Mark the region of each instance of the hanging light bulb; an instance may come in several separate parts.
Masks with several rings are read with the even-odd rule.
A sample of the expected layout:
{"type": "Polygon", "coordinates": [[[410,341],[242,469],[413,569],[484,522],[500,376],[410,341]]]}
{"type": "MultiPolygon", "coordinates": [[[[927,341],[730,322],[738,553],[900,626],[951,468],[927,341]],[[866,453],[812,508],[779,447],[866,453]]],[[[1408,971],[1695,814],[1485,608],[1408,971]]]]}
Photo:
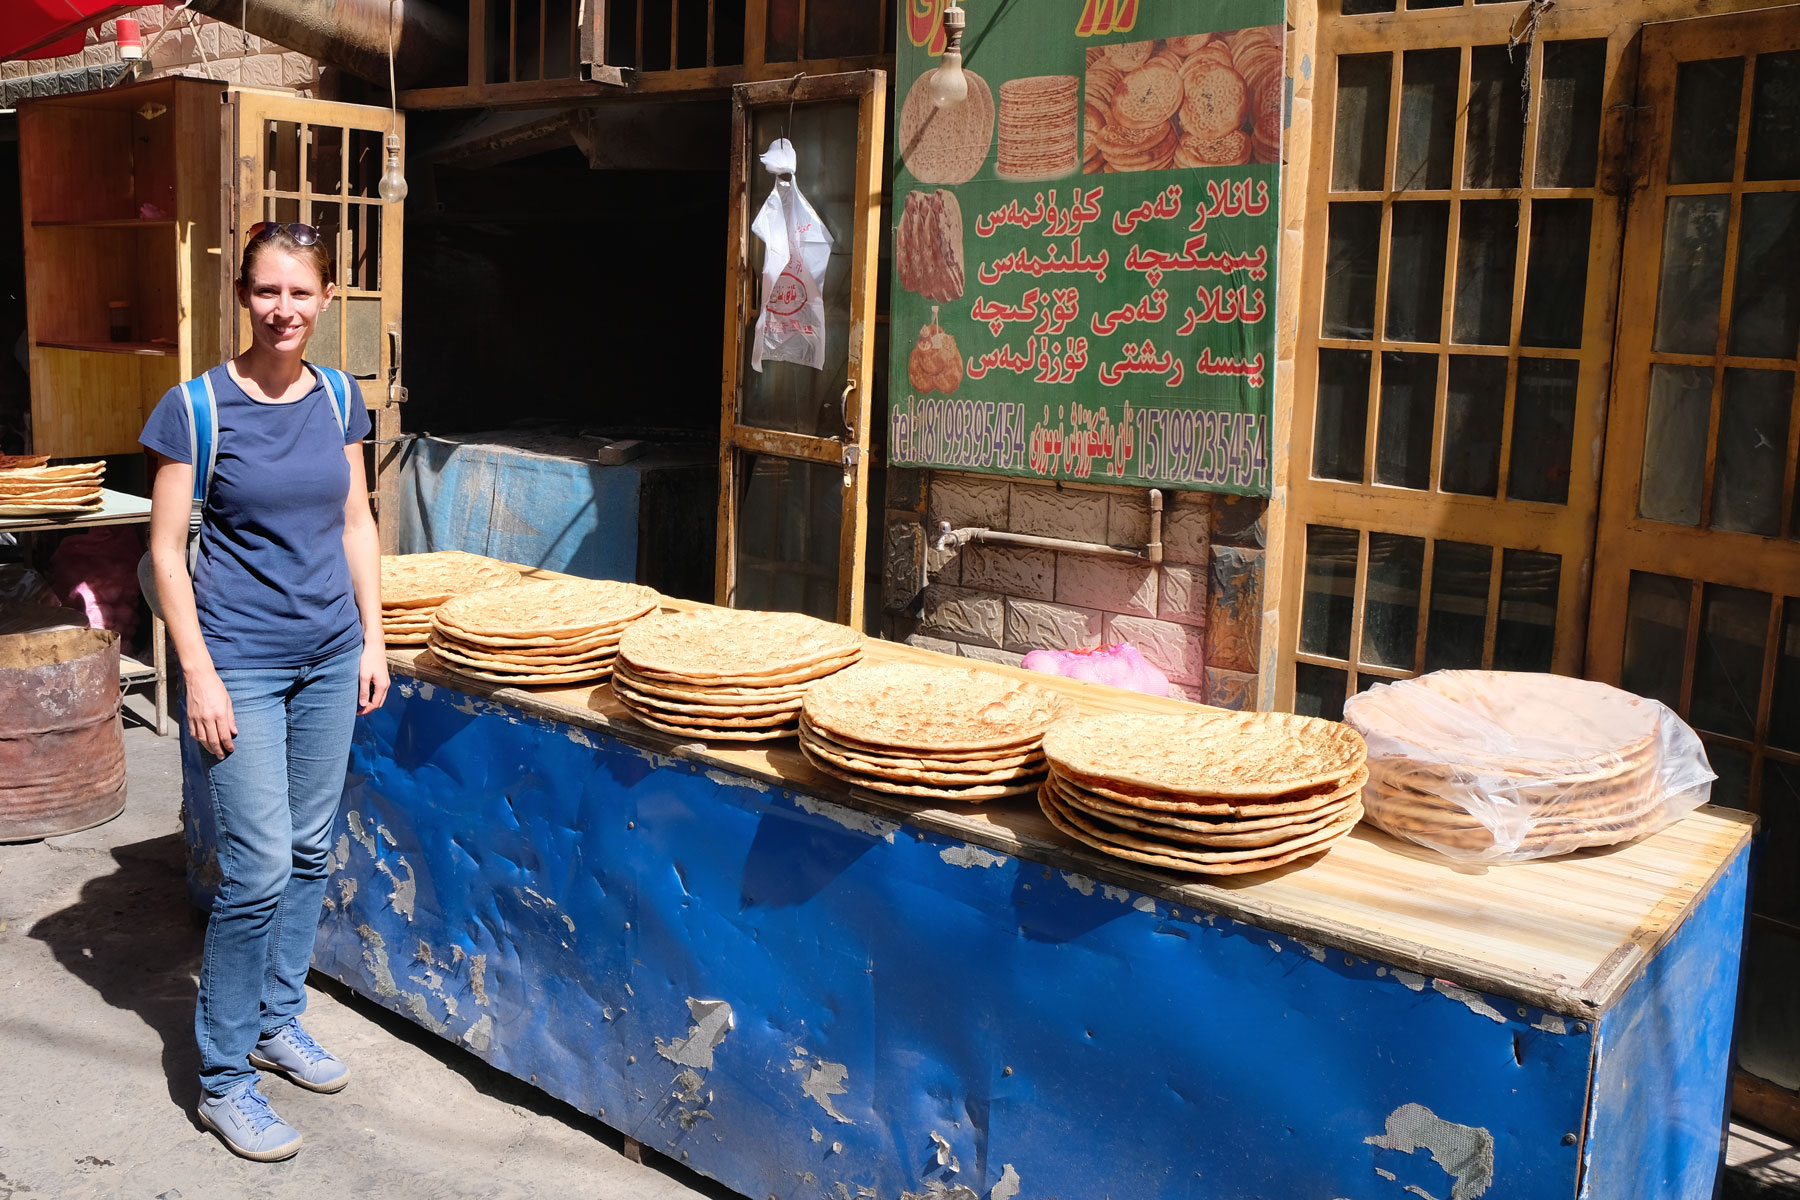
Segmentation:
{"type": "Polygon", "coordinates": [[[385,203],[399,203],[405,199],[408,189],[400,161],[400,140],[397,134],[389,132],[385,137],[386,157],[385,168],[379,184],[379,194],[385,203]]]}
{"type": "Polygon", "coordinates": [[[965,12],[953,1],[943,12],[942,19],[947,38],[946,48],[937,67],[933,71],[927,85],[927,92],[936,107],[942,108],[955,106],[965,101],[968,94],[967,78],[962,65],[961,40],[966,22],[965,12]]]}

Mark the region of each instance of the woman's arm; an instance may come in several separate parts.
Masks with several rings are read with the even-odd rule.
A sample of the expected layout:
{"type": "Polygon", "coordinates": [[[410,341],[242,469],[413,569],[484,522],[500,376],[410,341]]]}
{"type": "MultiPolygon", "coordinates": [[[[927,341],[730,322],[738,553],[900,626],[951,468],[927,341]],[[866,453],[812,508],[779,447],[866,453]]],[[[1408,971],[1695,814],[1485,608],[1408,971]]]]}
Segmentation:
{"type": "Polygon", "coordinates": [[[381,707],[389,686],[384,634],[381,620],[379,535],[368,503],[362,444],[358,442],[344,447],[350,470],[350,485],[346,503],[343,542],[354,594],[363,627],[364,646],[359,677],[358,710],[363,716],[381,707]]]}
{"type": "Polygon", "coordinates": [[[157,594],[170,641],[174,646],[184,679],[187,719],[191,735],[214,757],[223,757],[232,752],[236,729],[230,699],[218,675],[200,629],[192,581],[187,564],[187,540],[192,497],[193,467],[150,451],[153,472],[152,505],[149,542],[157,594]]]}

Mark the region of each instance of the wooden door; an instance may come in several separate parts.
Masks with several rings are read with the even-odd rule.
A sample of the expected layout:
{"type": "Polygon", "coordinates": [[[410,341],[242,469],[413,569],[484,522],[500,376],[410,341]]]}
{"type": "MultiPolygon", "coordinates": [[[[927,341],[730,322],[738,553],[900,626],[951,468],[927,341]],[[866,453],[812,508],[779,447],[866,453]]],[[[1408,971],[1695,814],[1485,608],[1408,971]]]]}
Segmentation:
{"type": "MultiPolygon", "coordinates": [[[[406,395],[401,382],[401,300],[403,205],[383,203],[378,189],[385,162],[385,138],[390,129],[404,137],[404,118],[381,108],[303,99],[280,93],[233,89],[228,95],[225,119],[226,168],[223,344],[228,354],[249,343],[248,316],[237,303],[233,286],[246,230],[260,221],[301,222],[314,226],[333,254],[336,296],[307,349],[309,360],[345,370],[359,385],[373,425],[368,473],[377,514],[395,486],[399,405],[406,395]]],[[[384,548],[396,532],[384,522],[384,548]]]]}
{"type": "Polygon", "coordinates": [[[1632,30],[1616,15],[1565,4],[1536,26],[1535,41],[1517,46],[1517,15],[1509,6],[1357,5],[1321,14],[1297,342],[1277,707],[1336,718],[1347,696],[1374,684],[1445,667],[1580,671],[1599,488],[1597,446],[1604,424],[1619,238],[1619,207],[1607,194],[1611,149],[1622,143],[1623,114],[1605,98],[1616,93],[1632,30]]]}
{"type": "MultiPolygon", "coordinates": [[[[1639,182],[1627,214],[1614,397],[1607,446],[1587,666],[1590,676],[1666,702],[1699,730],[1718,775],[1713,801],[1761,813],[1761,868],[1754,895],[1739,1054],[1741,1067],[1786,1089],[1800,1089],[1800,689],[1800,526],[1795,503],[1797,356],[1800,352],[1800,6],[1644,25],[1639,90],[1639,182]]],[[[1788,1092],[1786,1125],[1800,1124],[1800,1106],[1788,1092]]]]}
{"type": "Polygon", "coordinates": [[[859,628],[864,627],[870,397],[878,351],[875,332],[886,73],[868,71],[737,86],[734,91],[722,413],[716,599],[723,606],[804,612],[859,628]],[[759,372],[749,365],[762,293],[763,244],[749,230],[774,181],[758,160],[773,140],[786,135],[798,150],[797,184],[834,237],[830,262],[823,284],[826,342],[824,368],[767,360],[759,372]]]}

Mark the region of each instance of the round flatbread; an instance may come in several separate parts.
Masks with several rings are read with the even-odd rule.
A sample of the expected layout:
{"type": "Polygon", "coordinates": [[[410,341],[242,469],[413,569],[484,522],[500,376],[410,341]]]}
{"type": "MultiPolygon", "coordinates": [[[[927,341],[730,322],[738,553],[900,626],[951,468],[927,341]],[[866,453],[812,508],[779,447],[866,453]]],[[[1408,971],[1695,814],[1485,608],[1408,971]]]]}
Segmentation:
{"type": "Polygon", "coordinates": [[[784,702],[722,705],[673,701],[642,692],[626,682],[616,669],[611,684],[615,695],[624,703],[656,713],[725,717],[785,714],[798,714],[801,706],[799,698],[784,702]]]}
{"type": "Polygon", "coordinates": [[[633,718],[647,727],[679,738],[685,741],[757,741],[793,737],[797,732],[792,725],[769,729],[687,727],[665,722],[642,711],[627,709],[633,718]]]}
{"type": "Polygon", "coordinates": [[[1184,94],[1183,78],[1174,67],[1159,62],[1149,62],[1127,75],[1113,97],[1112,114],[1118,122],[1135,126],[1158,126],[1170,120],[1182,106],[1184,94]]]}
{"type": "Polygon", "coordinates": [[[651,707],[641,706],[621,695],[621,704],[634,714],[647,714],[655,719],[673,726],[727,729],[770,729],[780,727],[793,727],[797,721],[797,715],[791,712],[758,715],[704,716],[668,712],[651,707]]]}
{"type": "Polygon", "coordinates": [[[901,782],[946,786],[987,785],[1014,782],[1028,778],[1037,781],[1044,777],[1047,765],[1042,761],[986,771],[944,770],[912,767],[844,754],[827,741],[810,732],[803,722],[800,731],[800,742],[810,753],[852,773],[901,782]]]}
{"type": "Polygon", "coordinates": [[[1104,48],[1107,60],[1123,71],[1130,71],[1142,66],[1152,55],[1157,44],[1153,41],[1141,41],[1137,42],[1111,45],[1104,48]]]}
{"type": "Polygon", "coordinates": [[[523,583],[461,594],[445,602],[433,618],[455,629],[472,633],[511,637],[546,637],[563,639],[580,636],[654,610],[661,598],[654,590],[639,584],[616,581],[572,579],[523,583]]]}
{"type": "Polygon", "coordinates": [[[854,660],[862,654],[863,635],[847,627],[797,613],[705,608],[662,614],[633,624],[622,636],[619,653],[635,677],[674,683],[693,682],[727,685],[772,685],[783,682],[802,682],[854,660]]]}
{"type": "Polygon", "coordinates": [[[1050,778],[1066,800],[1117,823],[1126,819],[1194,834],[1222,834],[1286,828],[1297,822],[1313,821],[1348,808],[1362,793],[1347,791],[1328,800],[1314,809],[1265,815],[1216,814],[1206,817],[1126,803],[1085,788],[1052,770],[1050,778]]]}
{"type": "Polygon", "coordinates": [[[964,802],[977,802],[1033,792],[1040,785],[1037,779],[1006,783],[971,785],[965,787],[937,786],[921,783],[900,782],[845,770],[818,755],[815,749],[802,742],[801,750],[811,764],[824,773],[854,786],[884,793],[964,802]]]}
{"type": "Polygon", "coordinates": [[[436,606],[459,594],[493,587],[517,584],[523,578],[516,569],[487,557],[458,550],[404,555],[382,555],[380,562],[380,593],[384,607],[436,606]]]}
{"type": "Polygon", "coordinates": [[[1184,83],[1184,97],[1178,106],[1182,128],[1203,142],[1215,141],[1243,124],[1248,103],[1248,94],[1243,80],[1230,65],[1207,64],[1196,67],[1191,62],[1181,77],[1184,83]]]}
{"type": "Polygon", "coordinates": [[[986,162],[993,138],[995,122],[995,101],[987,82],[975,72],[964,69],[969,94],[962,103],[942,109],[935,106],[927,87],[934,71],[924,71],[909,89],[897,121],[896,138],[905,166],[920,182],[958,184],[971,180],[986,162]]]}
{"type": "Polygon", "coordinates": [[[438,657],[479,669],[496,673],[543,674],[555,675],[591,668],[610,663],[613,656],[610,648],[591,651],[561,657],[536,660],[508,659],[474,654],[433,635],[428,635],[427,644],[438,657]]]}
{"type": "Polygon", "coordinates": [[[1334,825],[1357,806],[1354,801],[1342,801],[1318,812],[1280,819],[1280,824],[1270,824],[1267,820],[1251,822],[1221,822],[1212,828],[1197,830],[1186,826],[1146,819],[1143,813],[1131,814],[1119,811],[1120,805],[1110,810],[1095,806],[1090,795],[1078,791],[1056,777],[1050,777],[1049,784],[1064,807],[1097,823],[1101,829],[1179,844],[1229,849],[1248,849],[1272,846],[1334,825]],[[1249,828],[1236,828],[1241,823],[1249,828]]]}
{"type": "Polygon", "coordinates": [[[797,706],[810,682],[790,685],[752,686],[726,685],[711,687],[695,684],[680,684],[645,678],[632,671],[622,659],[616,666],[616,677],[634,690],[659,699],[727,708],[743,705],[758,705],[793,701],[797,706]]]}
{"type": "Polygon", "coordinates": [[[1172,798],[1203,797],[1209,800],[1269,798],[1343,781],[1362,767],[1367,752],[1361,735],[1342,723],[1284,713],[1201,711],[1178,714],[1116,713],[1075,717],[1049,727],[1043,746],[1052,765],[1065,774],[1087,779],[1112,780],[1169,794],[1172,798]]]}
{"type": "Polygon", "coordinates": [[[610,665],[564,675],[521,675],[486,671],[444,659],[427,647],[416,661],[416,665],[436,667],[446,672],[497,684],[518,687],[567,686],[603,679],[610,673],[610,665]]]}
{"type": "Polygon", "coordinates": [[[827,734],[863,744],[904,751],[972,750],[1033,744],[1051,722],[1074,711],[1071,702],[1042,688],[996,672],[977,669],[894,662],[858,665],[814,686],[807,694],[804,709],[807,721],[827,734]]]}
{"type": "Polygon", "coordinates": [[[1179,872],[1218,875],[1246,874],[1271,869],[1326,851],[1350,831],[1351,826],[1334,839],[1262,858],[1227,862],[1203,863],[1166,853],[1153,853],[1130,849],[1085,833],[1066,814],[1064,809],[1040,790],[1039,795],[1040,807],[1053,826],[1078,842],[1112,856],[1141,864],[1179,872]]]}
{"type": "Polygon", "coordinates": [[[837,739],[802,719],[802,726],[807,735],[836,753],[867,762],[922,770],[956,772],[981,772],[1006,770],[1026,766],[1041,768],[1047,764],[1039,746],[1032,745],[1030,749],[1013,752],[1003,750],[944,753],[930,755],[897,753],[837,739]],[[958,757],[957,753],[966,754],[971,757],[958,757]]]}

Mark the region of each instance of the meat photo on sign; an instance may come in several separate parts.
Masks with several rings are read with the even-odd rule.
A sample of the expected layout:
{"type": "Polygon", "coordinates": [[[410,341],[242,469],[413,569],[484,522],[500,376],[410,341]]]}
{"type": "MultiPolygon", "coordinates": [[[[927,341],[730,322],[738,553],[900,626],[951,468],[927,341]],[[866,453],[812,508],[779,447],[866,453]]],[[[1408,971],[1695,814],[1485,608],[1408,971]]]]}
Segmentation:
{"type": "Polygon", "coordinates": [[[1086,55],[1082,170],[1089,174],[1278,162],[1284,85],[1281,27],[1270,25],[1212,34],[1198,34],[1088,48],[1086,55]]]}

